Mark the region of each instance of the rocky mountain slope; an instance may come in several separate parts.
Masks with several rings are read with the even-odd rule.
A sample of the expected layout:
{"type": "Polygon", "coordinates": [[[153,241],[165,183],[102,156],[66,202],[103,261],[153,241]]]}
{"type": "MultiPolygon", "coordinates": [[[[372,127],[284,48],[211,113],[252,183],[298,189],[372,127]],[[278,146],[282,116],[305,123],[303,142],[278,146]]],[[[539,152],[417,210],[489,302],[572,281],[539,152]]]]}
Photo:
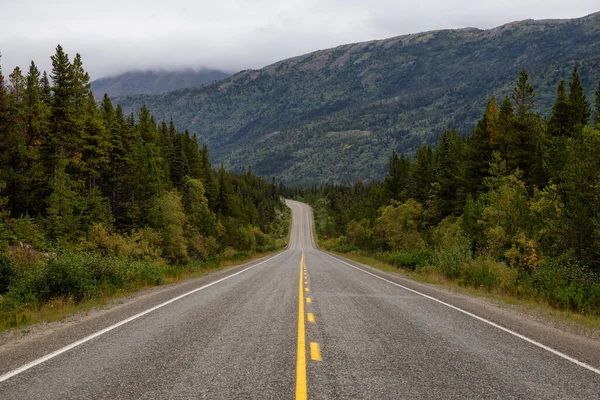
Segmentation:
{"type": "Polygon", "coordinates": [[[235,170],[250,166],[261,176],[274,176],[290,184],[312,184],[322,182],[349,182],[382,176],[392,150],[410,153],[421,142],[435,142],[437,135],[453,126],[464,134],[469,134],[491,96],[503,97],[510,94],[521,69],[526,68],[530,74],[536,93],[536,106],[544,113],[549,113],[559,79],[569,78],[574,65],[579,66],[581,77],[590,97],[600,77],[600,12],[583,18],[568,20],[523,21],[508,24],[491,30],[467,29],[434,31],[336,47],[281,61],[258,70],[242,71],[225,80],[197,88],[190,88],[158,95],[126,96],[116,100],[128,110],[137,109],[144,103],[159,118],[173,118],[178,125],[198,134],[201,140],[209,145],[216,162],[235,170]]]}

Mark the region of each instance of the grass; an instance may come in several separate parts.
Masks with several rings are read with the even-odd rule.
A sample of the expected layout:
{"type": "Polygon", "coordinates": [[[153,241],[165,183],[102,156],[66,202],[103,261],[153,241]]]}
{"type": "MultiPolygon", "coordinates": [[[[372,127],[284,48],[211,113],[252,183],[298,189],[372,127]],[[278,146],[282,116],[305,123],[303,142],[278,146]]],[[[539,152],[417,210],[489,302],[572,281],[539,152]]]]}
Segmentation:
{"type": "MultiPolygon", "coordinates": [[[[71,297],[62,297],[53,299],[38,306],[33,306],[19,309],[14,312],[5,314],[5,318],[0,323],[0,331],[23,328],[35,324],[59,321],[78,313],[84,313],[93,309],[106,306],[112,303],[122,304],[124,298],[149,288],[156,287],[153,285],[145,285],[126,290],[121,289],[109,294],[101,294],[93,298],[77,302],[71,297]]],[[[272,254],[280,250],[276,250],[268,252],[247,254],[242,257],[233,259],[217,260],[209,263],[199,264],[190,264],[186,269],[179,269],[163,278],[163,284],[172,284],[199,277],[228,268],[237,266],[272,254]]]]}
{"type": "Polygon", "coordinates": [[[454,292],[465,295],[476,297],[486,298],[498,302],[503,303],[527,314],[555,320],[577,330],[590,331],[588,330],[600,331],[600,318],[596,316],[578,313],[573,311],[557,309],[546,302],[527,297],[519,298],[505,293],[494,291],[488,291],[483,289],[460,285],[456,280],[450,280],[439,274],[432,271],[411,271],[395,267],[388,263],[380,261],[356,252],[343,253],[332,252],[349,259],[375,268],[382,271],[400,275],[419,282],[441,286],[454,292]]]}
{"type": "MultiPolygon", "coordinates": [[[[45,302],[19,308],[10,312],[0,313],[0,331],[19,329],[35,324],[59,321],[78,313],[84,313],[94,309],[116,303],[121,305],[125,298],[146,289],[152,288],[157,285],[145,284],[147,285],[139,285],[125,289],[118,289],[100,293],[92,298],[76,301],[71,297],[58,297],[45,302]]],[[[161,278],[161,284],[173,284],[243,264],[278,252],[290,241],[291,230],[289,228],[286,241],[279,239],[277,249],[264,252],[239,252],[228,258],[217,259],[206,262],[193,262],[185,266],[168,268],[161,278]]],[[[292,222],[290,214],[290,227],[292,222]]]]}

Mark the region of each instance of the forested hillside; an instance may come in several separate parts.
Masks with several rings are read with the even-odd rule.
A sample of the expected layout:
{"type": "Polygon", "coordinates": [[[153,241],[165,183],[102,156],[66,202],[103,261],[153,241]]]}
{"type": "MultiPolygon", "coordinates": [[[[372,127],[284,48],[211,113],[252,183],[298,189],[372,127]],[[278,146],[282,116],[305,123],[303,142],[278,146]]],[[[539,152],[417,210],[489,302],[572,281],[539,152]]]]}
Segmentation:
{"type": "Polygon", "coordinates": [[[560,81],[555,92],[555,101],[548,120],[534,110],[536,94],[524,70],[511,96],[498,101],[492,96],[471,137],[465,139],[453,130],[446,131],[439,139],[436,146],[420,145],[412,162],[404,155],[393,153],[388,165],[388,172],[383,182],[366,185],[358,183],[353,186],[326,186],[318,190],[290,189],[288,195],[304,196],[314,205],[317,229],[325,247],[343,252],[360,251],[397,266],[439,275],[465,285],[546,301],[555,306],[598,315],[600,311],[600,83],[594,84],[595,94],[591,108],[576,68],[568,83],[560,81]]]}
{"type": "Polygon", "coordinates": [[[489,30],[469,29],[436,31],[409,35],[383,40],[346,45],[285,60],[258,70],[243,71],[226,80],[200,88],[183,90],[156,96],[123,97],[115,100],[127,110],[136,110],[144,104],[161,119],[173,118],[178,125],[197,134],[201,143],[207,143],[217,162],[224,163],[226,168],[239,171],[250,166],[261,176],[282,178],[287,184],[344,183],[383,177],[390,149],[412,155],[420,143],[434,143],[444,130],[454,128],[462,135],[470,134],[486,101],[494,94],[499,98],[510,94],[520,70],[525,67],[532,75],[539,110],[550,110],[558,81],[567,78],[576,64],[589,97],[594,92],[590,89],[600,78],[600,13],[571,20],[527,21],[513,23],[489,30]]]}
{"type": "Polygon", "coordinates": [[[91,88],[97,99],[100,101],[105,93],[110,97],[120,96],[132,94],[158,94],[185,88],[201,86],[207,83],[224,79],[231,75],[221,71],[209,69],[189,70],[167,71],[132,71],[112,76],[105,77],[97,79],[91,82],[91,88]]]}
{"type": "Polygon", "coordinates": [[[20,323],[24,309],[32,309],[51,299],[66,298],[77,301],[123,289],[158,283],[166,276],[191,268],[218,257],[233,257],[239,252],[275,250],[284,244],[287,229],[286,210],[274,185],[257,177],[249,170],[237,175],[220,168],[217,172],[211,166],[206,146],[199,148],[196,136],[177,130],[172,121],[157,123],[144,106],[136,117],[124,114],[120,105],[115,108],[106,95],[99,106],[90,91],[89,77],[78,54],[72,61],[59,45],[53,58],[51,74],[41,73],[33,62],[26,73],[17,68],[5,79],[0,72],[0,322],[20,323]]]}

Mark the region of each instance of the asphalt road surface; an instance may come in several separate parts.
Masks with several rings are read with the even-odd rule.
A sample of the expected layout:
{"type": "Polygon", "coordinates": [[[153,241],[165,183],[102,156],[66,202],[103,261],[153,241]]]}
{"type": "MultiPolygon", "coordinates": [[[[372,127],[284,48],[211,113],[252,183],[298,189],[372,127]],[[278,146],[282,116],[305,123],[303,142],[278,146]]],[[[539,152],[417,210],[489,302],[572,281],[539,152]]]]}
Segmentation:
{"type": "Polygon", "coordinates": [[[298,202],[288,202],[293,211],[292,237],[288,249],[273,256],[181,285],[110,314],[0,351],[0,399],[432,399],[600,399],[600,343],[578,337],[483,306],[462,297],[375,270],[321,251],[313,245],[310,208],[298,202]]]}

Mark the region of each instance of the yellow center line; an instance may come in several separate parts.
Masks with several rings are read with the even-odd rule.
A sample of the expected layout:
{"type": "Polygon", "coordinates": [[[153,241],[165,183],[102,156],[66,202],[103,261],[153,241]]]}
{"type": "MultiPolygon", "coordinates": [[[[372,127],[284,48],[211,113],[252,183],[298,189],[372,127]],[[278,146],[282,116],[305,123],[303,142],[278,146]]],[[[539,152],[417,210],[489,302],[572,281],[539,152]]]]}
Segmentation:
{"type": "Polygon", "coordinates": [[[304,266],[304,253],[302,253],[302,257],[300,263],[299,295],[298,322],[298,335],[297,352],[296,375],[296,400],[307,400],[306,358],[306,345],[305,332],[304,309],[304,300],[302,275],[304,266]]]}
{"type": "Polygon", "coordinates": [[[320,352],[319,344],[315,342],[310,342],[310,346],[311,358],[313,361],[320,361],[322,360],[320,352]]]}
{"type": "Polygon", "coordinates": [[[307,316],[308,321],[312,323],[315,323],[315,318],[313,313],[308,313],[307,316]]]}
{"type": "Polygon", "coordinates": [[[307,297],[306,300],[307,303],[311,303],[311,298],[309,297],[307,297]]]}
{"type": "Polygon", "coordinates": [[[305,291],[308,292],[309,292],[309,288],[305,288],[305,291]]]}

